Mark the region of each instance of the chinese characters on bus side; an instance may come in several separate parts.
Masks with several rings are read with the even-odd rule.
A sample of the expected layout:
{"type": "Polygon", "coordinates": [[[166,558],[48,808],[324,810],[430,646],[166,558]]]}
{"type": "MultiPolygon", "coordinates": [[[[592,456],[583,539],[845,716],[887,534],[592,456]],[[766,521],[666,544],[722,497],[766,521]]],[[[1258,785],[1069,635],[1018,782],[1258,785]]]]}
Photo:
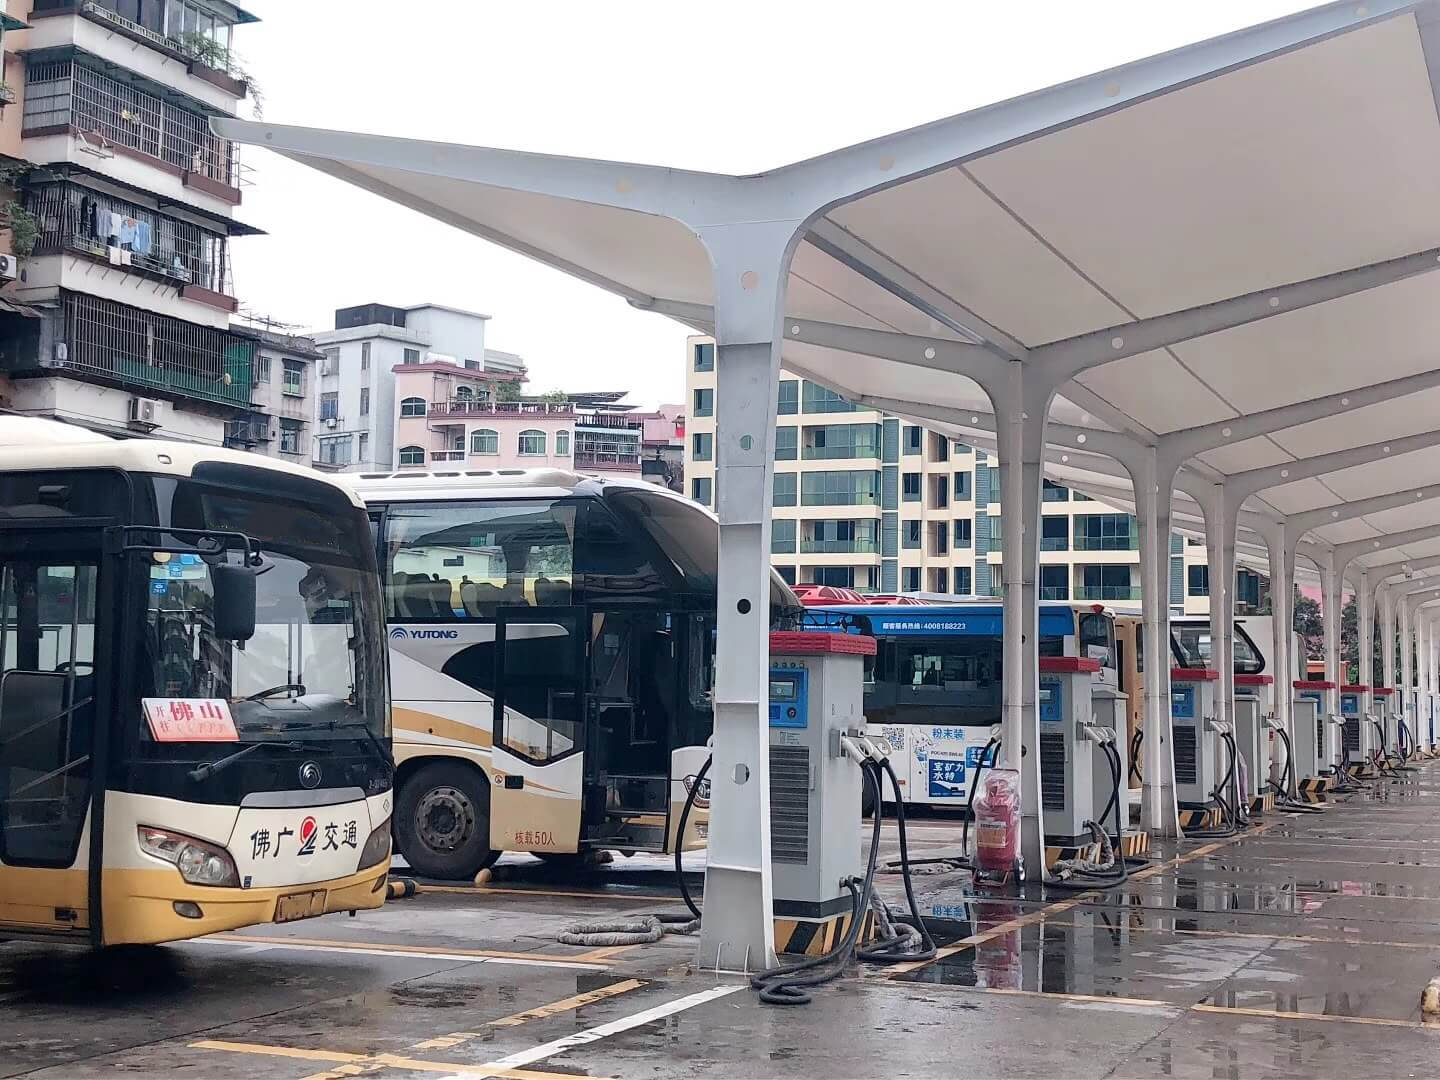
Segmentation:
{"type": "Polygon", "coordinates": [[[249,834],[252,845],[252,859],[279,858],[283,852],[301,857],[315,854],[317,838],[324,834],[318,848],[322,851],[340,850],[341,846],[352,849],[358,848],[358,821],[353,819],[341,823],[328,822],[321,828],[313,817],[308,817],[301,823],[298,838],[287,853],[284,839],[297,836],[296,830],[285,826],[273,832],[268,828],[262,827],[249,834]]]}
{"type": "Polygon", "coordinates": [[[175,698],[143,698],[142,704],[151,735],[158,742],[238,742],[239,738],[227,702],[221,699],[175,698]]]}

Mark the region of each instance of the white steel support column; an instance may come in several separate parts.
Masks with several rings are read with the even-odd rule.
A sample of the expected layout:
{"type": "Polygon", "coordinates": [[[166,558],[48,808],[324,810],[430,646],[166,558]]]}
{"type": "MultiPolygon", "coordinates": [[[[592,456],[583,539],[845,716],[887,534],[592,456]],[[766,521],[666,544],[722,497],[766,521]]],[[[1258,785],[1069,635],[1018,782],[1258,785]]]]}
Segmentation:
{"type": "MultiPolygon", "coordinates": [[[[1223,485],[1212,485],[1202,504],[1206,525],[1212,667],[1219,673],[1216,694],[1216,720],[1228,724],[1234,732],[1234,599],[1236,520],[1243,497],[1231,492],[1223,485]]],[[[1236,767],[1227,796],[1242,817],[1248,810],[1248,803],[1242,807],[1242,792],[1236,767]]],[[[1245,762],[1249,770],[1258,769],[1258,762],[1245,762]]]]}
{"type": "MultiPolygon", "coordinates": [[[[1342,582],[1331,558],[1323,560],[1319,569],[1322,592],[1322,618],[1324,647],[1325,681],[1338,686],[1340,681],[1339,672],[1339,645],[1341,620],[1340,601],[1342,582]]],[[[1325,693],[1325,711],[1332,716],[1339,714],[1338,689],[1327,689],[1325,693]]]]}
{"type": "Polygon", "coordinates": [[[1162,459],[1152,448],[1142,452],[1131,471],[1136,504],[1142,578],[1142,633],[1145,662],[1142,758],[1141,827],[1157,837],[1173,838],[1179,835],[1177,807],[1174,784],[1174,762],[1171,746],[1169,592],[1171,505],[1175,468],[1168,458],[1162,459]]]}
{"type": "MultiPolygon", "coordinates": [[[[1292,663],[1294,551],[1288,526],[1277,522],[1264,529],[1269,564],[1272,638],[1271,643],[1271,673],[1274,678],[1274,710],[1276,722],[1293,742],[1292,700],[1294,691],[1291,674],[1292,663]]],[[[1292,789],[1297,781],[1291,768],[1292,789]]],[[[1290,790],[1291,797],[1298,797],[1298,790],[1290,790]]]]}
{"type": "Polygon", "coordinates": [[[1393,589],[1382,584],[1379,591],[1380,621],[1380,644],[1384,685],[1397,692],[1395,665],[1396,641],[1396,605],[1393,589]]]}
{"type": "MultiPolygon", "coordinates": [[[[1355,680],[1358,684],[1373,687],[1373,598],[1371,585],[1368,574],[1363,571],[1358,576],[1356,586],[1358,649],[1358,672],[1355,680]]],[[[1371,691],[1367,690],[1362,698],[1361,713],[1373,712],[1371,691]]]]}
{"type": "Polygon", "coordinates": [[[1400,707],[1400,714],[1407,730],[1414,735],[1413,718],[1410,714],[1410,701],[1413,684],[1413,644],[1411,610],[1411,598],[1407,596],[1400,599],[1399,610],[1400,659],[1401,675],[1397,692],[1401,694],[1400,707]]]}
{"type": "Polygon", "coordinates": [[[714,263],[716,363],[715,497],[720,526],[717,602],[717,638],[706,896],[698,959],[700,968],[751,971],[775,965],[770,837],[768,722],[767,702],[771,581],[770,558],[772,480],[781,338],[780,319],[796,222],[720,227],[700,233],[714,263]]]}

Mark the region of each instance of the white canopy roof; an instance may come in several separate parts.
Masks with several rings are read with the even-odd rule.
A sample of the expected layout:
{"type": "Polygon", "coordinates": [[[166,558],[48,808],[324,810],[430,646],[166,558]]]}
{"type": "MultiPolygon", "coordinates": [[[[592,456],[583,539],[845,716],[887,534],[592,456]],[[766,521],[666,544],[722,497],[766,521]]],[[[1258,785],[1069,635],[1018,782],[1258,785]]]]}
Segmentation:
{"type": "Polygon", "coordinates": [[[804,226],[787,283],[785,364],[854,398],[935,423],[948,418],[957,437],[986,430],[990,403],[977,384],[890,334],[962,344],[1032,364],[1090,358],[1053,404],[1051,442],[1075,456],[1062,475],[1079,488],[1128,486],[1124,473],[1078,448],[1076,429],[1121,432],[1143,444],[1209,424],[1210,440],[1186,470],[1210,482],[1247,478],[1260,485],[1245,507],[1263,516],[1305,515],[1313,537],[1373,566],[1440,553],[1440,274],[1440,168],[1440,5],[1390,1],[1334,4],[763,174],[739,177],[216,119],[219,133],[263,146],[581,277],[646,307],[704,328],[715,300],[713,264],[698,234],[719,207],[797,207],[804,226]],[[857,345],[850,329],[881,332],[892,349],[857,345]],[[1325,454],[1340,454],[1309,468],[1288,467],[1325,454]]]}

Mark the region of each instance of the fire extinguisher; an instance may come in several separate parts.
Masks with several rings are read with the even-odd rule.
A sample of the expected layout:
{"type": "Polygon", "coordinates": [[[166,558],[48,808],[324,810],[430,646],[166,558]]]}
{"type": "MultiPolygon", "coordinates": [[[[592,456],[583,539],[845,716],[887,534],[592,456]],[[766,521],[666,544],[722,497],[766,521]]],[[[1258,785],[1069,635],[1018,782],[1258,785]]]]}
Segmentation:
{"type": "Polygon", "coordinates": [[[990,770],[986,777],[982,800],[975,810],[976,824],[976,866],[978,874],[987,878],[1005,880],[1018,866],[1021,822],[1018,770],[990,770]]]}

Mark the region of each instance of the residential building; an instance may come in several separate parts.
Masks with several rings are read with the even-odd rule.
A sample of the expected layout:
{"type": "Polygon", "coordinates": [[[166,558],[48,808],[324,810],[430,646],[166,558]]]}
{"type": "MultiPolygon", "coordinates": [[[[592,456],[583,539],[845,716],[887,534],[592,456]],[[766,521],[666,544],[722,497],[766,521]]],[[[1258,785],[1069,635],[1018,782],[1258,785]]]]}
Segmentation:
{"type": "Polygon", "coordinates": [[[245,180],[236,145],[209,132],[211,117],[235,115],[250,89],[230,50],[233,28],[257,20],[224,0],[10,0],[3,30],[6,93],[0,111],[0,150],[14,194],[6,202],[4,243],[18,259],[0,259],[0,279],[12,278],[0,295],[0,405],[11,411],[58,418],[115,434],[150,435],[221,444],[228,429],[247,426],[257,413],[253,364],[258,341],[228,325],[238,303],[230,269],[229,239],[259,231],[235,220],[245,180]]]}
{"type": "MultiPolygon", "coordinates": [[[[406,372],[411,388],[402,396],[420,396],[428,409],[432,392],[439,392],[431,377],[464,372],[474,387],[512,383],[518,387],[527,378],[524,362],[517,356],[485,348],[485,329],[490,316],[436,304],[399,307],[374,303],[335,310],[333,329],[310,334],[323,356],[319,362],[314,418],[314,463],[320,467],[358,471],[388,471],[397,465],[399,444],[395,443],[400,397],[396,390],[397,372],[406,372]]],[[[434,448],[428,440],[419,444],[426,455],[434,448]]]]}
{"type": "Polygon", "coordinates": [[[641,472],[646,480],[682,493],[685,491],[684,468],[686,449],[686,424],[684,407],[679,405],[661,405],[654,413],[633,413],[632,417],[643,421],[641,472]]]}
{"type": "MultiPolygon", "coordinates": [[[[773,564],[788,582],[828,584],[878,593],[923,592],[957,595],[998,595],[1001,582],[1002,523],[998,464],[994,456],[916,424],[850,403],[829,389],[783,370],[779,381],[771,546],[773,564]]],[[[1140,595],[1138,536],[1134,515],[1046,480],[1042,496],[1039,597],[1044,600],[1136,605],[1140,595]]],[[[713,338],[688,338],[685,464],[686,494],[707,506],[715,506],[715,414],[717,386],[713,338]]],[[[1194,572],[1205,568],[1205,552],[1176,533],[1171,538],[1172,563],[1169,602],[1177,615],[1208,612],[1208,590],[1194,572]]]]}
{"type": "Polygon", "coordinates": [[[249,327],[235,327],[237,333],[253,337],[256,343],[253,364],[252,413],[227,422],[225,442],[227,446],[246,449],[298,463],[308,464],[312,457],[311,431],[313,423],[317,365],[324,357],[311,338],[249,327]]]}
{"type": "Polygon", "coordinates": [[[463,367],[451,360],[432,360],[422,364],[400,364],[393,370],[395,402],[393,420],[396,468],[442,469],[460,467],[476,469],[550,467],[611,474],[640,474],[642,422],[618,403],[624,392],[553,394],[537,397],[521,397],[516,390],[524,376],[512,370],[463,367]]]}

